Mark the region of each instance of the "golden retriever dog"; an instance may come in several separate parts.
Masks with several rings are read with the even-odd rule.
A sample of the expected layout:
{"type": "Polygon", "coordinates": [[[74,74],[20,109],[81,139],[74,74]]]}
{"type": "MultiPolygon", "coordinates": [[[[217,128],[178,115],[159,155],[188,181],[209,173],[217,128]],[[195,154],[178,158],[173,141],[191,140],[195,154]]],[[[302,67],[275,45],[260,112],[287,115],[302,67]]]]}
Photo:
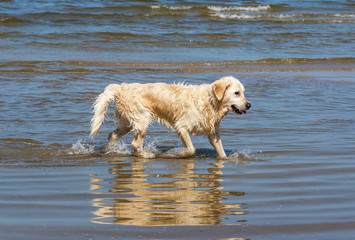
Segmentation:
{"type": "Polygon", "coordinates": [[[100,127],[104,120],[109,103],[115,101],[115,115],[119,123],[119,127],[109,134],[106,150],[110,150],[119,138],[131,131],[135,132],[132,145],[137,155],[146,158],[154,158],[155,154],[148,152],[143,149],[143,140],[149,125],[155,120],[163,124],[176,130],[177,134],[181,139],[184,147],[182,151],[176,153],[175,157],[187,157],[195,154],[195,148],[192,143],[190,136],[192,134],[206,134],[211,144],[215,149],[220,158],[226,157],[222,144],[219,132],[219,123],[230,110],[236,114],[245,114],[251,105],[244,96],[244,86],[235,77],[224,77],[210,84],[194,85],[155,83],[140,84],[136,83],[129,84],[125,83],[120,84],[111,84],[106,87],[103,93],[98,96],[94,104],[94,115],[91,121],[91,135],[92,137],[98,133],[100,127]]]}

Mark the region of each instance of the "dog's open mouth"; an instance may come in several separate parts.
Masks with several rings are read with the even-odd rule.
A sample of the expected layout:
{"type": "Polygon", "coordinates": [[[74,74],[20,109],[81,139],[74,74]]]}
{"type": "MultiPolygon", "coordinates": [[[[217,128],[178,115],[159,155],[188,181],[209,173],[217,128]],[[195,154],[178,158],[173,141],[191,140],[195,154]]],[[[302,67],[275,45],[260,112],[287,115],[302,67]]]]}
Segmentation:
{"type": "Polygon", "coordinates": [[[239,115],[243,114],[246,114],[247,112],[243,110],[239,110],[238,108],[233,105],[231,107],[234,113],[237,114],[241,114],[239,115]]]}

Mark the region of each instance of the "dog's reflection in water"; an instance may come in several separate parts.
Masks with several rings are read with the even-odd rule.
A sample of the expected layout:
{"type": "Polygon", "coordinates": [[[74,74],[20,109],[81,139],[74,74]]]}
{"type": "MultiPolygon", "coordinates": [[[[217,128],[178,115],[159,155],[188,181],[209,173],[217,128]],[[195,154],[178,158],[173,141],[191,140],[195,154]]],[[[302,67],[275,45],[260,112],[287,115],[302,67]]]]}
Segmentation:
{"type": "Polygon", "coordinates": [[[91,181],[91,189],[96,197],[92,203],[98,209],[93,213],[97,216],[91,220],[96,223],[149,226],[166,225],[203,225],[236,224],[244,222],[243,217],[247,205],[239,202],[245,194],[241,192],[224,191],[222,185],[222,173],[223,163],[220,159],[206,162],[206,160],[184,159],[154,160],[133,158],[127,157],[125,162],[114,160],[110,163],[115,165],[109,171],[109,177],[103,177],[93,174],[91,181]]]}

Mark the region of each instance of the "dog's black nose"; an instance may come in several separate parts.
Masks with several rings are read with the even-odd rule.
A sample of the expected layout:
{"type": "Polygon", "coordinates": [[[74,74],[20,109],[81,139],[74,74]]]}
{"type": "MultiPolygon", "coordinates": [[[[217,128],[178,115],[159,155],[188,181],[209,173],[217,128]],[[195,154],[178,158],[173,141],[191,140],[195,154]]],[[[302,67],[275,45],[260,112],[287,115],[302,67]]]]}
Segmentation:
{"type": "Polygon", "coordinates": [[[251,105],[248,101],[248,103],[246,103],[246,107],[248,110],[251,106],[251,105]]]}

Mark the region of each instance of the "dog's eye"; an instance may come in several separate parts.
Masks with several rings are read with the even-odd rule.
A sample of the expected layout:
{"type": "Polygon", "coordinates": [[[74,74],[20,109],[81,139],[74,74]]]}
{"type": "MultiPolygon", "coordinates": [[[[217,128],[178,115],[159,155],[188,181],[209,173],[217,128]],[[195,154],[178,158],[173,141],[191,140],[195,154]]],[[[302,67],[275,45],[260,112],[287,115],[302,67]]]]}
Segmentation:
{"type": "Polygon", "coordinates": [[[240,93],[238,90],[236,93],[235,91],[235,95],[238,95],[236,96],[240,95],[240,93]]]}

